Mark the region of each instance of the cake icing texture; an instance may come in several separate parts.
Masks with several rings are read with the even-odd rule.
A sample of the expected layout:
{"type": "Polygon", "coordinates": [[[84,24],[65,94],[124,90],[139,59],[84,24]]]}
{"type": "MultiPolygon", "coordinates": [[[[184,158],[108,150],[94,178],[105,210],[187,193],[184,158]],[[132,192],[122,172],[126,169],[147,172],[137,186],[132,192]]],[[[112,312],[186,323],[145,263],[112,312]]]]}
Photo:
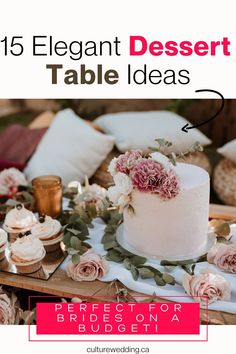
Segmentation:
{"type": "Polygon", "coordinates": [[[31,235],[27,235],[17,239],[11,246],[12,258],[14,258],[14,260],[29,261],[36,260],[41,258],[45,252],[43,245],[43,244],[40,240],[35,237],[31,235]]]}
{"type": "Polygon", "coordinates": [[[53,219],[49,216],[45,216],[45,218],[42,218],[43,219],[41,222],[41,218],[40,218],[39,222],[32,227],[31,232],[33,236],[37,237],[41,240],[47,240],[53,237],[54,236],[58,236],[61,231],[62,227],[62,226],[58,220],[54,219],[53,219]]]}
{"type": "Polygon", "coordinates": [[[25,208],[22,204],[18,204],[17,206],[8,212],[5,218],[4,225],[4,229],[7,231],[12,232],[16,230],[20,230],[29,229],[37,222],[35,215],[30,211],[25,208]]]}
{"type": "Polygon", "coordinates": [[[144,193],[134,188],[130,197],[130,203],[134,209],[134,213],[129,213],[128,208],[124,208],[124,237],[127,243],[138,251],[142,253],[162,259],[177,260],[189,259],[199,256],[206,245],[208,228],[209,198],[209,192],[210,186],[208,173],[199,167],[190,164],[178,163],[173,169],[179,180],[179,193],[173,198],[164,200],[154,193],[144,193]]]}

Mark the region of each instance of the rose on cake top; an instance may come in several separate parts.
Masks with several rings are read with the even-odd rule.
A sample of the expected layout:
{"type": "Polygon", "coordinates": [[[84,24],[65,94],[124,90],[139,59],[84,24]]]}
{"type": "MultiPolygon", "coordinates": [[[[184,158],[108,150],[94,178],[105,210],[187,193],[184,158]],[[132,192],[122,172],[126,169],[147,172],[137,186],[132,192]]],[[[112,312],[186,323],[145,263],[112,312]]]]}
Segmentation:
{"type": "Polygon", "coordinates": [[[0,248],[6,244],[7,242],[7,234],[4,230],[0,228],[0,248]]]}
{"type": "Polygon", "coordinates": [[[11,244],[11,257],[14,262],[28,262],[41,259],[45,254],[45,250],[42,241],[35,237],[29,232],[28,232],[24,235],[20,235],[15,242],[11,244]]]}
{"type": "Polygon", "coordinates": [[[180,184],[179,179],[169,158],[159,152],[154,152],[145,157],[139,150],[133,150],[121,155],[117,158],[113,159],[110,164],[108,170],[113,177],[115,185],[108,189],[108,197],[114,205],[118,206],[121,213],[126,206],[130,205],[131,199],[131,194],[133,189],[142,192],[156,194],[163,200],[167,200],[176,197],[180,191],[180,184]]]}
{"type": "Polygon", "coordinates": [[[47,240],[53,238],[57,236],[61,233],[62,226],[60,222],[57,220],[52,218],[52,217],[46,215],[44,216],[40,216],[39,218],[39,222],[32,227],[31,231],[32,235],[40,239],[41,240],[47,240]]]}
{"type": "Polygon", "coordinates": [[[34,214],[30,211],[25,208],[23,204],[17,204],[13,209],[8,212],[5,218],[4,224],[4,228],[7,232],[22,231],[22,232],[31,229],[32,226],[37,223],[37,220],[34,214]]]}

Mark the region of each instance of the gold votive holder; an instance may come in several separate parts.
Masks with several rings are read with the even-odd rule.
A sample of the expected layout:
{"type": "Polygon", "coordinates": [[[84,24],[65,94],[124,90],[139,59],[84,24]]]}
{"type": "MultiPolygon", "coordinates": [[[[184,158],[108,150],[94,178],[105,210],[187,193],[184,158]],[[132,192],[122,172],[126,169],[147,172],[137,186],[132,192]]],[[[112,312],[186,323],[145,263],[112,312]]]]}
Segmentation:
{"type": "Polygon", "coordinates": [[[40,215],[44,214],[52,217],[56,217],[61,214],[62,208],[62,184],[60,176],[48,175],[40,176],[32,180],[32,184],[35,201],[36,209],[40,215]]]}

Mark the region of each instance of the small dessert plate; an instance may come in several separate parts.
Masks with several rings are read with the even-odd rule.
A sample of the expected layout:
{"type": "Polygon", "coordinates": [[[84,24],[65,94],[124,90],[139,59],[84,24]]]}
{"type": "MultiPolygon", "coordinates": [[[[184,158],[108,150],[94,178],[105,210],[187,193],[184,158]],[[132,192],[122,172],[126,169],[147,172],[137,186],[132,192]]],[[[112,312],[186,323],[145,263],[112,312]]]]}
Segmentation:
{"type": "Polygon", "coordinates": [[[151,255],[136,249],[127,242],[124,237],[124,227],[122,223],[118,228],[116,234],[116,239],[120,246],[124,248],[126,250],[136,255],[140,256],[160,262],[161,260],[165,260],[174,262],[175,261],[179,261],[189,263],[192,261],[195,262],[208,253],[209,250],[216,244],[217,240],[215,235],[213,231],[208,231],[207,237],[207,241],[204,247],[200,252],[190,255],[188,255],[188,257],[183,256],[181,257],[163,257],[163,255],[151,255]]]}

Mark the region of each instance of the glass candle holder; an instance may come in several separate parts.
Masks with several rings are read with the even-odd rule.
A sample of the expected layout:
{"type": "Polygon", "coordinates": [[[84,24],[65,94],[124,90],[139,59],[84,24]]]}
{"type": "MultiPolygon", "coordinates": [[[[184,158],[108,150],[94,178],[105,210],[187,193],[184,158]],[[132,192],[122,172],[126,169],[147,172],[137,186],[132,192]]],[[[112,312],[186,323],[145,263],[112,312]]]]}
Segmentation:
{"type": "Polygon", "coordinates": [[[40,176],[32,180],[32,184],[34,196],[35,198],[36,208],[39,214],[44,214],[52,217],[56,217],[61,214],[62,208],[62,185],[61,178],[57,176],[52,175],[40,176]]]}

